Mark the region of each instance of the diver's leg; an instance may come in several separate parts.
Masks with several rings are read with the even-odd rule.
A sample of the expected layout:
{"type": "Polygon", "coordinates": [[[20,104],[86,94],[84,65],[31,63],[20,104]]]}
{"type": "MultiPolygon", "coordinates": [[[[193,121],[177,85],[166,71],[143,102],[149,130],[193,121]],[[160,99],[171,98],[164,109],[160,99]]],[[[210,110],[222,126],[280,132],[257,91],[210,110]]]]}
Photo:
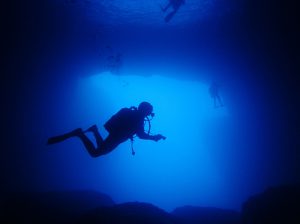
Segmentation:
{"type": "Polygon", "coordinates": [[[99,150],[102,156],[103,155],[104,155],[110,152],[114,149],[121,143],[127,140],[127,138],[121,138],[117,136],[112,135],[110,134],[103,142],[100,147],[99,150]]]}
{"type": "MultiPolygon", "coordinates": [[[[84,133],[85,132],[81,132],[81,133],[77,135],[80,138],[88,152],[92,157],[97,157],[101,155],[101,151],[99,149],[99,144],[97,148],[96,148],[92,142],[84,133]]],[[[99,135],[100,137],[100,134],[99,135]]],[[[98,142],[97,143],[98,145],[98,142]]]]}
{"type": "Polygon", "coordinates": [[[96,125],[94,125],[92,126],[86,130],[86,132],[89,131],[93,132],[94,135],[97,143],[97,148],[95,148],[91,141],[83,134],[84,135],[79,136],[83,142],[89,153],[92,157],[96,157],[107,154],[117,147],[120,143],[126,140],[126,139],[118,137],[117,135],[112,135],[110,134],[104,141],[103,139],[99,133],[98,129],[96,125]]]}
{"type": "Polygon", "coordinates": [[[52,137],[49,138],[47,142],[48,146],[50,144],[53,144],[61,142],[69,138],[78,136],[78,134],[82,131],[81,128],[77,128],[79,129],[76,129],[72,131],[65,134],[60,135],[52,137]]]}
{"type": "Polygon", "coordinates": [[[219,95],[217,96],[220,106],[223,107],[224,105],[222,101],[220,96],[219,95]]]}
{"type": "Polygon", "coordinates": [[[164,13],[171,5],[171,3],[169,3],[164,7],[160,6],[161,9],[164,13]]]}
{"type": "Polygon", "coordinates": [[[170,21],[173,17],[175,15],[176,11],[173,11],[171,12],[166,16],[164,20],[165,20],[166,23],[170,21]]]}
{"type": "MultiPolygon", "coordinates": [[[[49,138],[47,144],[52,144],[61,142],[71,137],[79,137],[83,143],[88,152],[92,157],[96,157],[101,155],[101,153],[99,149],[95,147],[91,140],[85,135],[81,128],[79,128],[67,133],[62,135],[56,136],[49,138]]],[[[96,135],[94,132],[98,146],[103,142],[102,138],[98,132],[98,130],[96,135]],[[97,134],[97,138],[96,136],[97,134]]]]}
{"type": "Polygon", "coordinates": [[[86,132],[90,131],[93,132],[94,136],[95,137],[98,148],[103,144],[103,139],[100,134],[96,125],[94,125],[92,126],[85,131],[86,132]]]}
{"type": "Polygon", "coordinates": [[[213,97],[214,101],[214,108],[217,108],[216,97],[215,96],[213,97]]]}

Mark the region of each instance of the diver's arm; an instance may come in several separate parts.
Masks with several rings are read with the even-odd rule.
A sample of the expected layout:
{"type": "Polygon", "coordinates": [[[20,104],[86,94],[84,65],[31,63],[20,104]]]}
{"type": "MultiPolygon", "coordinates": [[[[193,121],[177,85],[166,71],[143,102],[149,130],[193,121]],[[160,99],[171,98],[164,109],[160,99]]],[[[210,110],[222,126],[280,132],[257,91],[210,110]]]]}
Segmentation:
{"type": "Polygon", "coordinates": [[[150,135],[146,133],[143,131],[140,132],[139,133],[138,131],[137,136],[142,139],[149,140],[157,141],[161,139],[164,139],[165,141],[166,137],[164,137],[164,136],[160,134],[154,135],[150,135]]]}

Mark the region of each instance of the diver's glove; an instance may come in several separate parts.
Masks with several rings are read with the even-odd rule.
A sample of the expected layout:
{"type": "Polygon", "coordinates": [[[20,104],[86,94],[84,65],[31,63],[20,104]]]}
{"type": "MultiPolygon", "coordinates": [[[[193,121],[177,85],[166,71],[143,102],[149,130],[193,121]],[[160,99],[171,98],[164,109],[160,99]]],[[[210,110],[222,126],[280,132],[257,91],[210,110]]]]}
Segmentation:
{"type": "Polygon", "coordinates": [[[166,137],[160,134],[155,135],[153,136],[153,140],[156,141],[163,139],[164,141],[166,138],[166,137]]]}

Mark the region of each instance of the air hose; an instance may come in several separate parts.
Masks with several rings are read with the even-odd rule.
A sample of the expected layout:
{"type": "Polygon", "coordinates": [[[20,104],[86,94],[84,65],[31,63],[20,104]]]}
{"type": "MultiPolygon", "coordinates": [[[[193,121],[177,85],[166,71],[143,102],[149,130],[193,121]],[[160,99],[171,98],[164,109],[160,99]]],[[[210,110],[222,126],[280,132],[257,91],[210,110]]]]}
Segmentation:
{"type": "MultiPolygon", "coordinates": [[[[147,133],[149,136],[151,129],[151,122],[150,122],[153,118],[153,116],[151,120],[148,115],[144,120],[144,124],[146,122],[148,122],[148,129],[147,133]]],[[[137,136],[133,136],[130,138],[131,144],[131,148],[132,154],[133,156],[135,155],[134,146],[133,148],[134,138],[137,136]]]]}

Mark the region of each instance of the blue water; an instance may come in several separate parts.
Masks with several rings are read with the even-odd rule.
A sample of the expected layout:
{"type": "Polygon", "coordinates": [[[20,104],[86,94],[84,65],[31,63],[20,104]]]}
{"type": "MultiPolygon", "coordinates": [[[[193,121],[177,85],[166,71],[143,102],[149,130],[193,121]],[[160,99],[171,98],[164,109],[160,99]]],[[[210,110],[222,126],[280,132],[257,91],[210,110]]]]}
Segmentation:
{"type": "Polygon", "coordinates": [[[108,155],[94,159],[90,157],[79,140],[73,139],[53,146],[41,155],[42,167],[47,163],[45,170],[50,175],[54,172],[59,180],[46,177],[48,185],[45,189],[91,189],[109,194],[116,202],[137,201],[149,202],[169,211],[181,205],[211,206],[235,209],[239,209],[241,201],[246,198],[249,191],[254,193],[256,187],[262,187],[264,181],[252,185],[254,180],[265,164],[257,163],[257,159],[267,160],[265,152],[253,150],[256,146],[260,148],[264,146],[260,136],[256,136],[259,124],[253,123],[253,118],[246,112],[236,116],[230,107],[230,100],[226,101],[226,87],[222,92],[226,107],[215,108],[208,91],[210,83],[169,77],[162,74],[154,74],[150,76],[128,75],[116,76],[107,71],[91,76],[78,78],[74,84],[72,92],[67,94],[73,98],[63,99],[55,103],[54,107],[60,106],[54,110],[58,119],[50,124],[51,128],[48,134],[60,134],[78,127],[86,128],[95,123],[99,126],[100,133],[104,138],[108,134],[102,126],[108,118],[122,107],[136,106],[144,100],[151,102],[156,115],[152,121],[151,134],[161,133],[168,137],[165,141],[155,142],[135,139],[134,146],[137,155],[132,156],[130,141],[125,142],[108,155]],[[238,116],[242,116],[249,120],[244,121],[238,116]]]}
{"type": "Polygon", "coordinates": [[[57,0],[49,3],[38,13],[49,16],[41,22],[43,29],[37,31],[35,43],[47,57],[34,59],[35,71],[39,74],[30,81],[24,81],[24,89],[20,89],[20,109],[24,112],[19,116],[20,140],[24,146],[18,153],[18,165],[11,172],[19,177],[13,188],[23,187],[28,190],[46,191],[61,190],[95,190],[109,195],[118,203],[136,201],[151,203],[169,211],[177,207],[186,205],[209,206],[239,210],[246,199],[270,186],[288,181],[283,170],[285,159],[276,147],[281,125],[280,119],[275,119],[281,112],[279,108],[274,111],[272,106],[275,99],[261,74],[265,71],[261,63],[255,64],[253,59],[260,53],[247,45],[248,34],[234,30],[244,9],[243,1],[199,0],[188,0],[167,24],[159,5],[165,5],[166,1],[157,0],[153,1],[143,0],[130,1],[124,0],[87,0],[61,1],[57,0]],[[153,104],[155,116],[151,123],[151,133],[165,135],[168,139],[157,142],[135,139],[134,144],[136,155],[132,157],[130,141],[125,142],[109,154],[96,158],[91,158],[80,141],[76,137],[51,146],[44,145],[50,136],[64,133],[79,127],[85,129],[96,123],[103,138],[109,135],[102,125],[122,107],[138,106],[143,100],[153,104]],[[221,84],[220,94],[225,106],[216,108],[209,93],[209,87],[213,80],[221,84]],[[115,73],[107,69],[107,56],[120,52],[124,59],[119,72],[115,73]]]}

